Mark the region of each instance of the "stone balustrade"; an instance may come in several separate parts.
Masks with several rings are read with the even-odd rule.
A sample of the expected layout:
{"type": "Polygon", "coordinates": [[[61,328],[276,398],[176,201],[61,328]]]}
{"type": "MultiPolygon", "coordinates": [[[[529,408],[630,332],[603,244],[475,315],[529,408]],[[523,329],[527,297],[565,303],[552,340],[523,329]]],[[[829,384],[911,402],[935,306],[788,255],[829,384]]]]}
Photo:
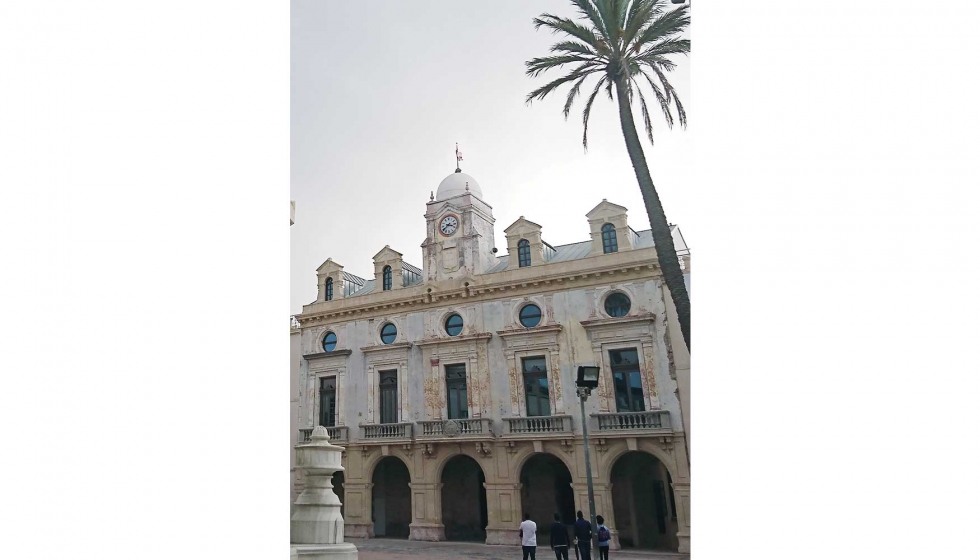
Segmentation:
{"type": "Polygon", "coordinates": [[[367,440],[394,440],[413,439],[413,424],[409,422],[403,423],[379,424],[361,424],[362,433],[360,439],[367,440]]]}
{"type": "MultiPolygon", "coordinates": [[[[338,442],[348,442],[348,428],[345,426],[334,426],[332,427],[326,427],[327,433],[331,441],[338,442]]],[[[311,435],[314,428],[305,428],[299,430],[300,434],[299,443],[306,443],[311,441],[311,435]]]]}
{"type": "Polygon", "coordinates": [[[572,419],[570,415],[557,415],[553,416],[523,417],[504,418],[504,437],[511,436],[539,436],[552,434],[557,435],[568,435],[572,433],[572,419]]]}
{"type": "Polygon", "coordinates": [[[475,418],[473,419],[439,420],[421,421],[417,422],[418,428],[415,438],[421,440],[451,438],[493,438],[492,420],[487,418],[475,418]]]}
{"type": "Polygon", "coordinates": [[[655,410],[656,411],[608,413],[593,414],[592,417],[597,419],[599,433],[615,433],[619,432],[638,433],[646,433],[656,431],[671,431],[671,426],[669,412],[665,410],[655,410]]]}

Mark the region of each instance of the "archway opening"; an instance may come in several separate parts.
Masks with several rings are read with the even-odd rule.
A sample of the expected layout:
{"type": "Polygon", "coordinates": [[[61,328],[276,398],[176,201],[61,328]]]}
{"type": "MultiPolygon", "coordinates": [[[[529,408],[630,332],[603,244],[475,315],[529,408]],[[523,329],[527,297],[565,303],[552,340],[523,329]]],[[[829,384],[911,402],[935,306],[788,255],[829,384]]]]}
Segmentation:
{"type": "Polygon", "coordinates": [[[612,496],[615,518],[615,527],[618,531],[620,545],[625,548],[639,548],[676,551],[678,546],[676,509],[674,504],[672,481],[666,468],[661,461],[652,455],[639,451],[631,451],[620,457],[613,466],[611,474],[612,496]]]}
{"type": "Polygon", "coordinates": [[[567,526],[575,521],[575,505],[571,474],[563,462],[553,455],[546,453],[538,453],[529,458],[522,468],[520,473],[522,514],[527,513],[536,524],[539,542],[549,542],[551,526],[554,514],[558,513],[567,526]]]}
{"type": "Polygon", "coordinates": [[[410,477],[408,469],[404,463],[396,457],[388,456],[381,460],[375,468],[372,478],[372,518],[375,537],[400,538],[408,538],[411,519],[411,493],[409,485],[410,477]]]}
{"type": "Polygon", "coordinates": [[[442,518],[447,540],[486,542],[486,528],[488,523],[486,494],[484,473],[477,461],[467,455],[457,455],[449,460],[443,468],[441,479],[442,518]]]}
{"type": "Polygon", "coordinates": [[[330,480],[334,491],[341,503],[340,511],[342,518],[344,515],[345,500],[344,489],[345,476],[343,471],[336,471],[330,480]]]}

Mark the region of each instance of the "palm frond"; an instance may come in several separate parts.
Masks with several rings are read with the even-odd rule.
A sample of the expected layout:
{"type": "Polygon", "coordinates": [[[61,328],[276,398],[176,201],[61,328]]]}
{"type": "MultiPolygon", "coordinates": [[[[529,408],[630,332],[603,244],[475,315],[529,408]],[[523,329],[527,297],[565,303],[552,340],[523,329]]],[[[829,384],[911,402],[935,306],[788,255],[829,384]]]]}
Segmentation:
{"type": "Polygon", "coordinates": [[[553,33],[561,32],[572,36],[591,46],[601,53],[601,38],[596,35],[594,31],[567,18],[561,18],[557,16],[549,14],[544,14],[533,19],[534,26],[536,30],[542,27],[546,27],[552,30],[553,33]]]}
{"type": "Polygon", "coordinates": [[[607,95],[610,101],[614,100],[613,94],[612,92],[613,82],[612,80],[608,80],[608,82],[606,90],[607,95]]]}
{"type": "Polygon", "coordinates": [[[547,95],[551,93],[557,88],[565,83],[581,78],[586,75],[596,72],[598,70],[581,69],[577,69],[567,75],[552,81],[537,89],[528,94],[526,98],[526,103],[530,104],[534,99],[543,100],[547,95]]]}
{"type": "Polygon", "coordinates": [[[572,54],[577,54],[593,56],[599,56],[592,47],[576,41],[561,41],[552,46],[550,50],[553,52],[559,51],[572,54]]]}
{"type": "Polygon", "coordinates": [[[605,23],[596,8],[590,0],[571,0],[572,3],[578,7],[580,13],[590,21],[595,29],[607,42],[612,44],[613,40],[605,23]]]}
{"type": "Polygon", "coordinates": [[[639,87],[637,85],[636,90],[641,102],[641,110],[643,118],[645,130],[646,130],[647,136],[651,144],[654,144],[654,141],[652,128],[652,124],[645,99],[639,87]]]}
{"type": "MultiPolygon", "coordinates": [[[[620,0],[594,0],[595,8],[598,13],[600,19],[603,23],[606,34],[605,37],[612,47],[614,52],[620,52],[619,40],[620,34],[618,11],[620,0]]],[[[571,1],[576,2],[576,0],[571,1]]]]}
{"type": "Polygon", "coordinates": [[[686,39],[667,39],[659,43],[651,46],[640,54],[637,58],[645,58],[652,56],[674,54],[688,54],[690,51],[690,40],[686,39]]]}
{"type": "Polygon", "coordinates": [[[666,12],[660,15],[645,28],[640,33],[633,48],[639,48],[648,43],[652,42],[665,38],[669,38],[683,31],[690,23],[690,18],[688,12],[688,6],[686,5],[680,8],[666,12]]]}
{"type": "Polygon", "coordinates": [[[665,57],[657,55],[650,55],[650,56],[639,58],[636,60],[652,65],[656,65],[666,72],[673,71],[677,65],[665,57]]]}
{"type": "Polygon", "coordinates": [[[670,110],[670,100],[669,95],[664,94],[649,75],[645,72],[641,71],[641,73],[647,81],[654,93],[660,105],[666,121],[669,127],[672,128],[674,121],[673,115],[670,110]]]}
{"type": "Polygon", "coordinates": [[[559,68],[566,64],[577,62],[586,63],[598,63],[595,60],[577,55],[564,55],[560,56],[554,56],[534,58],[530,61],[526,62],[527,69],[526,74],[531,77],[535,77],[545,71],[555,68],[559,68]]]}
{"type": "Polygon", "coordinates": [[[604,75],[597,83],[586,103],[583,113],[583,146],[586,151],[588,149],[587,140],[588,122],[593,102],[594,102],[595,98],[606,79],[604,75]]]}
{"type": "Polygon", "coordinates": [[[639,31],[647,24],[654,15],[656,15],[655,10],[658,6],[654,0],[634,0],[630,8],[626,21],[622,37],[624,48],[631,44],[639,31]]]}
{"type": "Polygon", "coordinates": [[[682,105],[676,92],[664,73],[656,66],[648,65],[657,75],[664,89],[664,92],[667,102],[673,101],[678,113],[678,120],[681,126],[686,128],[687,124],[687,120],[686,113],[682,105]]]}
{"type": "Polygon", "coordinates": [[[584,81],[588,78],[588,74],[580,79],[569,91],[564,108],[563,109],[563,114],[566,120],[567,120],[571,108],[575,98],[578,96],[581,87],[584,81]]]}

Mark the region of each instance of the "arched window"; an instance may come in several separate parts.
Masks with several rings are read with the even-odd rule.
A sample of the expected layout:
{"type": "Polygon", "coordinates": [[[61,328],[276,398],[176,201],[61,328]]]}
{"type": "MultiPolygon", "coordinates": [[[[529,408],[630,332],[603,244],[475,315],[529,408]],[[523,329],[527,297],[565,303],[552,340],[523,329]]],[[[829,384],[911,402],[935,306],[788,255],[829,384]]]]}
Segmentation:
{"type": "Polygon", "coordinates": [[[326,281],[325,292],[326,290],[326,298],[325,296],[326,301],[332,300],[333,292],[333,279],[329,277],[326,281]]]}
{"type": "Polygon", "coordinates": [[[383,270],[383,291],[391,290],[392,286],[392,274],[390,266],[385,266],[383,270]]]}
{"type": "Polygon", "coordinates": [[[518,244],[519,267],[525,267],[530,266],[531,262],[529,241],[525,239],[521,239],[518,244]]]}
{"type": "Polygon", "coordinates": [[[603,251],[605,253],[613,253],[618,251],[618,246],[615,228],[611,223],[607,223],[600,228],[602,233],[603,251]]]}

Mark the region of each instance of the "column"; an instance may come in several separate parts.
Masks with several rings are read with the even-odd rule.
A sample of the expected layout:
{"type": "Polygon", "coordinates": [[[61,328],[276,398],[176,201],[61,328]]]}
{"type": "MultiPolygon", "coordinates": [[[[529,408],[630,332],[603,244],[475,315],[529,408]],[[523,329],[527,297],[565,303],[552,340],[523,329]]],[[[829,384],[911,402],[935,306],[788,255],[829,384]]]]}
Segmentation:
{"type": "Polygon", "coordinates": [[[412,521],[410,525],[410,531],[409,540],[426,541],[446,541],[445,530],[442,521],[441,493],[442,483],[412,482],[409,485],[412,495],[412,521]]]}
{"type": "Polygon", "coordinates": [[[495,483],[485,482],[484,486],[486,490],[488,515],[487,538],[486,544],[495,545],[516,545],[520,544],[519,531],[519,526],[521,522],[520,483],[495,483]]]}
{"type": "Polygon", "coordinates": [[[374,538],[374,526],[372,520],[372,483],[360,483],[345,481],[345,532],[348,537],[357,538],[374,538]]]}
{"type": "Polygon", "coordinates": [[[690,483],[673,482],[678,528],[677,536],[678,542],[678,552],[685,553],[690,553],[690,483]]]}

